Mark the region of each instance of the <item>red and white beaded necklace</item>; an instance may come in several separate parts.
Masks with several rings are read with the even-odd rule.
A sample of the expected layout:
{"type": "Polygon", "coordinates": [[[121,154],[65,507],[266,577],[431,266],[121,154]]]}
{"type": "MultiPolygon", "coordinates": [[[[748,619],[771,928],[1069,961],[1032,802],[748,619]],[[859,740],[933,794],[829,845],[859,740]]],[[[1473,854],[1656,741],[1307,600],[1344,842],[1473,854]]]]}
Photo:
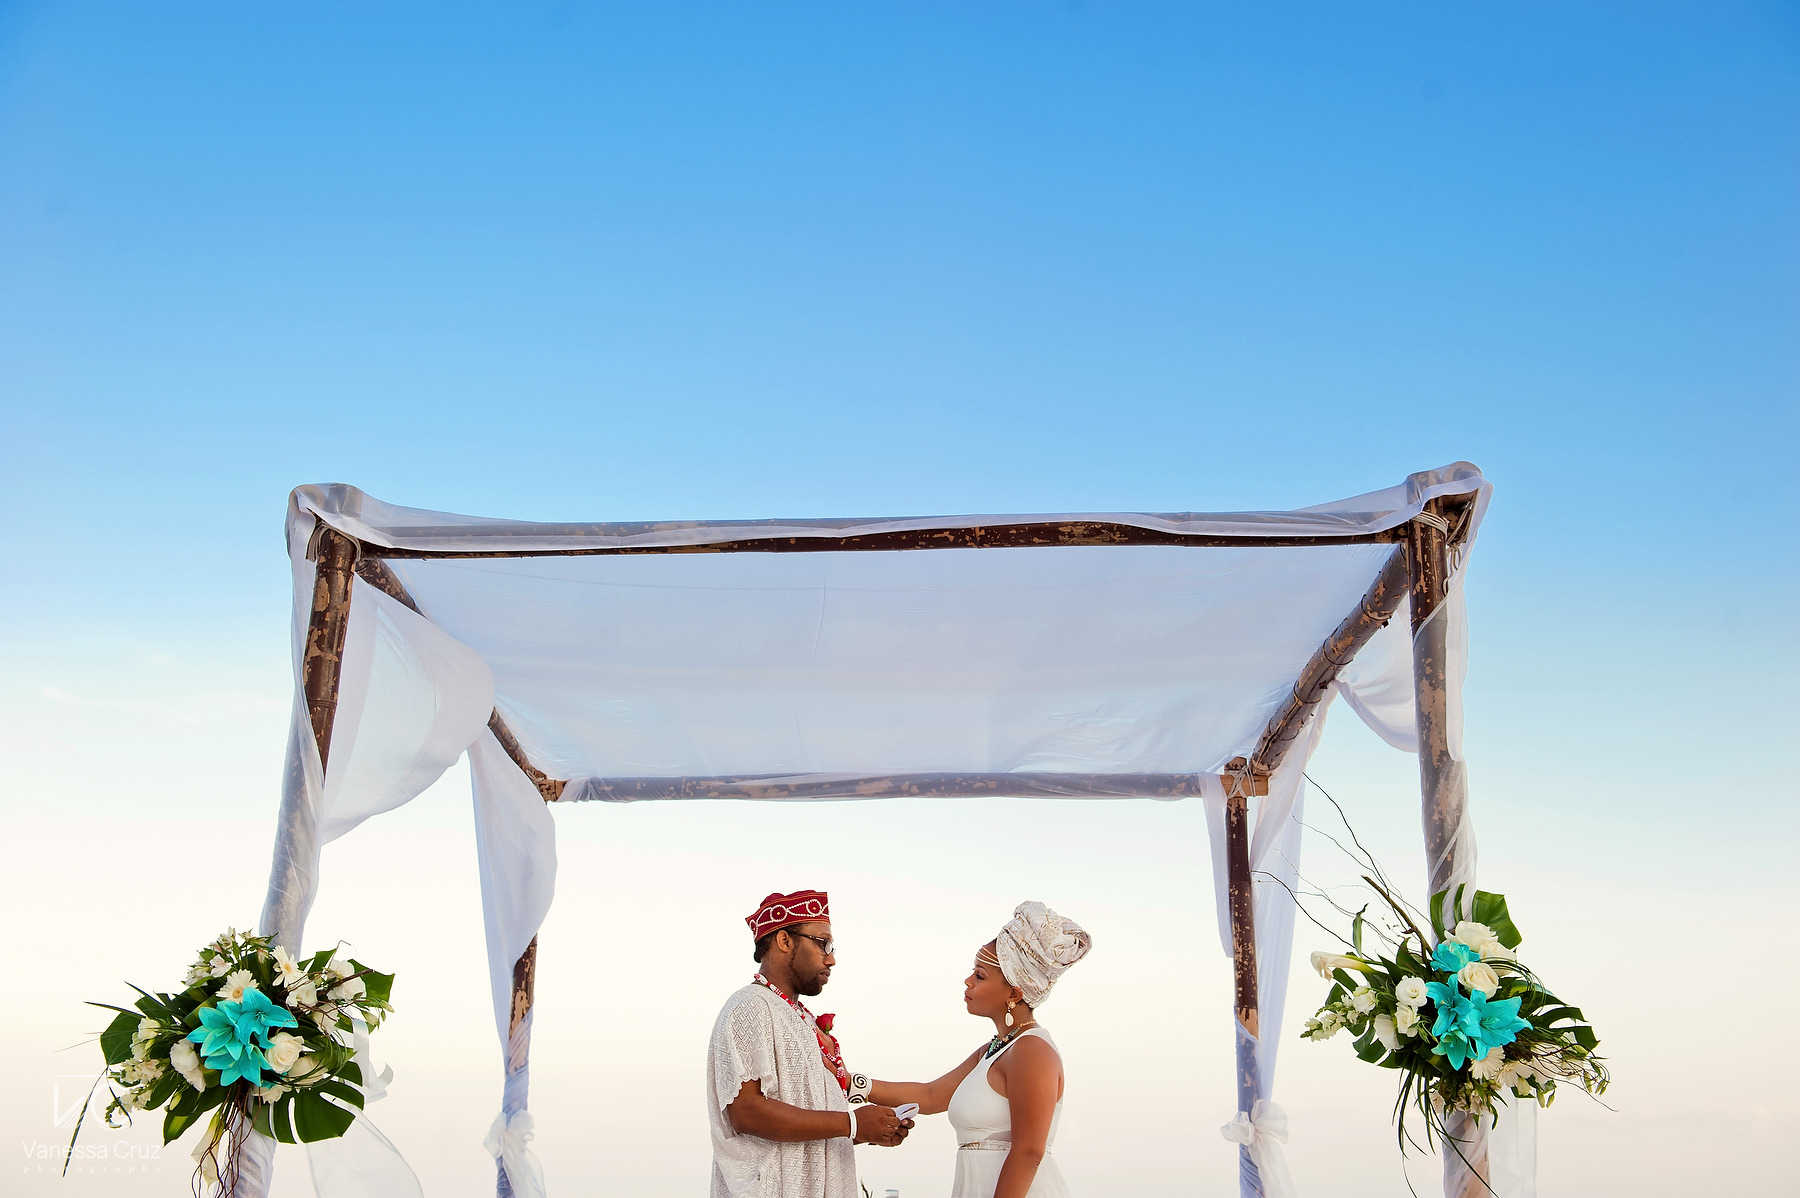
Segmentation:
{"type": "Polygon", "coordinates": [[[815,1034],[826,1070],[834,1074],[840,1086],[847,1095],[851,1087],[850,1075],[843,1061],[840,1047],[834,1035],[830,1032],[835,1017],[829,1013],[816,1017],[802,1004],[773,985],[759,972],[753,976],[753,983],[765,987],[779,997],[800,1015],[815,1034]]]}

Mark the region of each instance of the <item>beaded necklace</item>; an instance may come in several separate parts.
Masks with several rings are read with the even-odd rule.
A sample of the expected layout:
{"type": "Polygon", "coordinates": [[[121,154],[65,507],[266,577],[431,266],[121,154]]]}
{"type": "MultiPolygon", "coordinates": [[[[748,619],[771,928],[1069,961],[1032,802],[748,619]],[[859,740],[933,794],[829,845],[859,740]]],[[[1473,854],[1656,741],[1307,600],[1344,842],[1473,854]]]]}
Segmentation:
{"type": "Polygon", "coordinates": [[[829,1030],[834,1021],[834,1016],[827,1014],[815,1018],[805,1006],[773,985],[759,972],[753,976],[752,982],[768,989],[799,1014],[815,1034],[824,1064],[828,1072],[833,1073],[842,1090],[848,1095],[851,1087],[851,1077],[842,1059],[841,1049],[835,1037],[829,1030]]]}
{"type": "Polygon", "coordinates": [[[1017,1027],[1003,1038],[998,1035],[993,1037],[984,1053],[984,1059],[990,1059],[996,1055],[1028,1028],[1038,1026],[1038,1021],[1033,1020],[1017,1027]]]}

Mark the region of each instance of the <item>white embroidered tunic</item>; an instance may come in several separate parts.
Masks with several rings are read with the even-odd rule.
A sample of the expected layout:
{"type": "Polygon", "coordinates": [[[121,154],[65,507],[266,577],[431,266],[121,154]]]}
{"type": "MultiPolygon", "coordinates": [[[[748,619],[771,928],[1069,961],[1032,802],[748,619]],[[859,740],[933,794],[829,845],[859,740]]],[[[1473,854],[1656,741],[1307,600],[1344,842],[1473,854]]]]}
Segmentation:
{"type": "Polygon", "coordinates": [[[710,1198],[859,1198],[854,1151],[849,1135],[848,1101],[836,1078],[825,1067],[814,1029],[801,1014],[768,988],[752,983],[735,992],[725,1004],[715,1024],[708,1052],[709,1114],[713,1152],[710,1198]],[[801,1108],[844,1112],[844,1134],[833,1139],[782,1143],[734,1131],[725,1109],[747,1081],[757,1081],[764,1096],[801,1108]]]}

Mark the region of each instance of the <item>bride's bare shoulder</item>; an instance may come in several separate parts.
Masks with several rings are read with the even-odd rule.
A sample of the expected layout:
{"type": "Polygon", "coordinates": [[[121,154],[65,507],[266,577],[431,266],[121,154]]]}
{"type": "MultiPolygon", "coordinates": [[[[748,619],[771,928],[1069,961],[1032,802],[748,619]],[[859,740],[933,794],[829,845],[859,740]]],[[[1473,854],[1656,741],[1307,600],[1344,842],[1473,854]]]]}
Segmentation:
{"type": "Polygon", "coordinates": [[[1060,1069],[1060,1056],[1053,1044],[1038,1036],[1023,1036],[1004,1053],[997,1064],[1013,1070],[1021,1069],[1034,1071],[1044,1069],[1060,1069]]]}

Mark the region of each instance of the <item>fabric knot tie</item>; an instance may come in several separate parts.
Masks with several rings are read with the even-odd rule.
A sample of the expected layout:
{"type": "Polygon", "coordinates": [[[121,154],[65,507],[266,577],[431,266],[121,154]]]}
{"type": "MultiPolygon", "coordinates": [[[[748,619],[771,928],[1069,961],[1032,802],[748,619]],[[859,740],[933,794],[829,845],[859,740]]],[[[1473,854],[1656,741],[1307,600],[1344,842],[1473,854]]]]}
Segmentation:
{"type": "Polygon", "coordinates": [[[1256,1166],[1262,1181],[1264,1198],[1293,1198],[1294,1189],[1282,1149],[1289,1137],[1287,1115],[1278,1104],[1257,1098],[1250,1112],[1238,1111],[1233,1121],[1221,1126],[1221,1135],[1228,1141],[1244,1146],[1256,1166]]]}
{"type": "Polygon", "coordinates": [[[534,1136],[534,1119],[528,1110],[519,1110],[509,1118],[504,1111],[497,1115],[483,1142],[483,1146],[504,1168],[509,1185],[516,1198],[545,1198],[546,1192],[541,1166],[527,1144],[534,1136]]]}

